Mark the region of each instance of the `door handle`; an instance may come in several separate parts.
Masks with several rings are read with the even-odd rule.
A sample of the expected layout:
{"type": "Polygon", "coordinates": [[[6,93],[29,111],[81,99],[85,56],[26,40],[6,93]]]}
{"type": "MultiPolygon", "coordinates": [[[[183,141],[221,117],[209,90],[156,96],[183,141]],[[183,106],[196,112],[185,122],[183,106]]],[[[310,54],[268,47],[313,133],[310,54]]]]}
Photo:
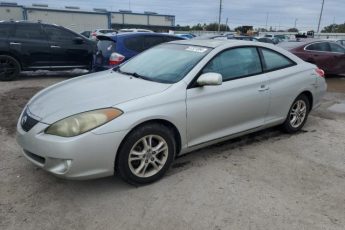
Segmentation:
{"type": "Polygon", "coordinates": [[[269,87],[266,85],[261,85],[258,91],[260,92],[269,90],[269,87]]]}
{"type": "Polygon", "coordinates": [[[21,45],[21,43],[17,42],[10,42],[10,45],[21,45]]]}
{"type": "Polygon", "coordinates": [[[50,48],[62,48],[59,46],[55,45],[51,45],[50,48]]]}

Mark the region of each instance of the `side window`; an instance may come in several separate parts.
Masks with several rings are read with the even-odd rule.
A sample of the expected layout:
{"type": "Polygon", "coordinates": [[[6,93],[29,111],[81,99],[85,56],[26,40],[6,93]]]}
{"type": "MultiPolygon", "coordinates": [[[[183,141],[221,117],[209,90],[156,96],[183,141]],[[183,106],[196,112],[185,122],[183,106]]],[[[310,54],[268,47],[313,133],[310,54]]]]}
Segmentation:
{"type": "Polygon", "coordinates": [[[206,65],[201,73],[215,72],[221,74],[223,78],[223,81],[225,81],[247,76],[258,74],[262,72],[262,70],[259,55],[255,47],[245,47],[241,48],[236,48],[225,51],[219,54],[206,65]]]}
{"type": "Polygon", "coordinates": [[[162,43],[166,41],[165,40],[164,37],[160,36],[147,36],[145,37],[144,38],[144,48],[145,50],[162,43]]]}
{"type": "Polygon", "coordinates": [[[334,43],[330,43],[329,46],[330,44],[331,52],[345,53],[345,48],[344,48],[339,45],[334,43]]]}
{"type": "Polygon", "coordinates": [[[45,26],[45,31],[49,39],[49,40],[58,42],[62,42],[73,43],[73,39],[77,36],[72,33],[68,31],[56,27],[50,26],[45,26]]]}
{"type": "Polygon", "coordinates": [[[261,49],[264,63],[265,63],[264,68],[265,71],[271,71],[275,70],[289,67],[295,64],[294,63],[289,59],[281,54],[278,53],[272,50],[266,49],[261,49]]]}
{"type": "Polygon", "coordinates": [[[329,43],[325,42],[321,42],[317,43],[314,43],[305,47],[306,50],[314,51],[318,51],[329,52],[330,50],[329,43]]]}
{"type": "Polygon", "coordinates": [[[143,37],[139,36],[140,37],[132,37],[124,39],[124,43],[127,49],[137,52],[142,52],[144,50],[143,45],[143,37]]]}
{"type": "Polygon", "coordinates": [[[41,28],[41,25],[39,24],[17,24],[16,27],[14,35],[15,38],[24,39],[42,40],[46,40],[46,37],[41,28]]]}

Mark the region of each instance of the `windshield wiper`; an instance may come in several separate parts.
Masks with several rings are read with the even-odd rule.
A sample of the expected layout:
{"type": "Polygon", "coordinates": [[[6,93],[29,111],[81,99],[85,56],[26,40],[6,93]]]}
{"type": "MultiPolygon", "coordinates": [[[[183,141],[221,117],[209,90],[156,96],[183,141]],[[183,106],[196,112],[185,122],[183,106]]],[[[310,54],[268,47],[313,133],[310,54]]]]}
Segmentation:
{"type": "Polygon", "coordinates": [[[146,77],[135,72],[131,74],[133,77],[142,79],[146,80],[150,80],[150,79],[146,77]]]}
{"type": "Polygon", "coordinates": [[[118,69],[115,69],[115,71],[125,75],[129,75],[134,77],[137,78],[145,80],[153,81],[151,79],[145,76],[139,74],[135,72],[133,73],[127,72],[123,72],[125,71],[120,70],[120,68],[116,68],[118,69]]]}

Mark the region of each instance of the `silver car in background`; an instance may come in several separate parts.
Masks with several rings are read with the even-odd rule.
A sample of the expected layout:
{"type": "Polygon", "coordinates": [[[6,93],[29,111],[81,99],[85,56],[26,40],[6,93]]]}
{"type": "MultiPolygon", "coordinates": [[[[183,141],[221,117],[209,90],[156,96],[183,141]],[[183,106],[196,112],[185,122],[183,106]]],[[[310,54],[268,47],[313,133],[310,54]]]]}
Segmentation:
{"type": "Polygon", "coordinates": [[[27,158],[36,165],[57,176],[72,179],[86,179],[102,177],[116,174],[126,181],[133,184],[146,184],[160,179],[167,170],[176,156],[222,141],[269,127],[281,125],[286,132],[293,133],[301,129],[306,122],[309,112],[318,105],[326,90],[326,85],[322,70],[311,64],[305,62],[287,51],[269,44],[230,40],[187,40],[166,43],[145,51],[116,69],[83,76],[62,82],[45,89],[33,97],[24,108],[17,125],[17,140],[27,158]]]}

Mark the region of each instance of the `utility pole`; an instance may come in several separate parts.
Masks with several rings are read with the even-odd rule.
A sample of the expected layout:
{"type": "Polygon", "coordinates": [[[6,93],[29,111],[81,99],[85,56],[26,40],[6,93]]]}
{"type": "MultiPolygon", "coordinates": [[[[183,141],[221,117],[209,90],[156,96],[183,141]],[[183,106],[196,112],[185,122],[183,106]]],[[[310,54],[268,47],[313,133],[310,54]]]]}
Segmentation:
{"type": "Polygon", "coordinates": [[[324,0],[322,0],[322,5],[321,9],[320,14],[318,25],[317,33],[321,32],[320,31],[320,28],[323,11],[324,5],[324,0]]]}
{"type": "Polygon", "coordinates": [[[266,15],[266,31],[268,31],[268,24],[269,12],[267,12],[266,15]]]}
{"type": "Polygon", "coordinates": [[[222,5],[222,0],[220,0],[219,10],[219,14],[218,27],[218,32],[220,32],[220,28],[221,24],[220,25],[221,21],[221,17],[222,5]]]}

